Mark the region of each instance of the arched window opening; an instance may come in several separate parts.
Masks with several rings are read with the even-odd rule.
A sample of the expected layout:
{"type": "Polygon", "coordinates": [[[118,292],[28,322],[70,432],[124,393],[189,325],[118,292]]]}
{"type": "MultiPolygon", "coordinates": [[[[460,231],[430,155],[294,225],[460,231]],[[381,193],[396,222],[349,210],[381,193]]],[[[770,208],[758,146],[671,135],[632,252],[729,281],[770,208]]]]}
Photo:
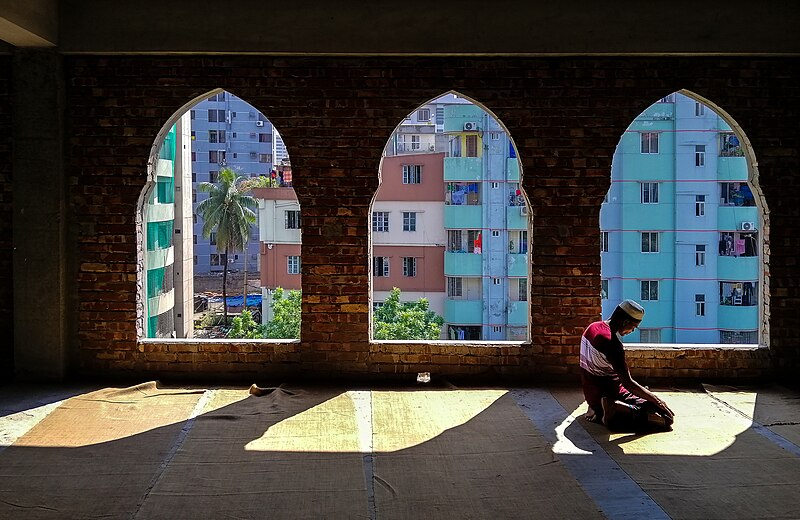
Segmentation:
{"type": "Polygon", "coordinates": [[[219,90],[176,115],[156,153],[142,200],[142,293],[140,297],[140,336],[148,338],[264,338],[287,339],[299,337],[300,309],[300,209],[292,187],[292,168],[286,148],[278,132],[264,115],[244,100],[228,92],[219,90]]]}
{"type": "Polygon", "coordinates": [[[638,330],[631,334],[630,341],[648,344],[668,343],[689,344],[765,344],[763,224],[763,204],[748,154],[752,154],[741,131],[731,128],[731,120],[708,102],[688,93],[676,92],[656,102],[639,115],[622,136],[613,158],[610,188],[600,213],[601,239],[601,292],[603,316],[609,316],[619,301],[629,298],[639,301],[646,309],[645,318],[638,330]]]}
{"type": "Polygon", "coordinates": [[[373,339],[382,340],[527,341],[529,334],[528,279],[529,251],[528,204],[521,187],[521,168],[511,136],[497,119],[484,108],[456,93],[449,93],[420,106],[401,122],[387,144],[380,168],[381,183],[376,193],[371,212],[373,339]]]}

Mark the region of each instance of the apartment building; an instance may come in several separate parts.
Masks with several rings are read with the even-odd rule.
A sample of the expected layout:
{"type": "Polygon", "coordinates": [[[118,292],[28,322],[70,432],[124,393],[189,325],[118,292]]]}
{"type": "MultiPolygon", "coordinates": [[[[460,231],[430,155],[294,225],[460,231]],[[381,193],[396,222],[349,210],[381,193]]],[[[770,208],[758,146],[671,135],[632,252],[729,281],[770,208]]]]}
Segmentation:
{"type": "MultiPolygon", "coordinates": [[[[276,136],[271,123],[262,113],[242,99],[228,92],[220,92],[197,104],[191,111],[192,167],[193,195],[194,207],[208,196],[196,189],[200,182],[216,182],[220,169],[231,168],[238,174],[250,177],[269,175],[273,168],[275,150],[282,154],[286,153],[283,141],[276,136]]],[[[202,234],[203,221],[201,215],[195,215],[194,234],[194,270],[198,275],[222,270],[223,254],[217,250],[214,236],[205,239],[202,234]]],[[[257,270],[259,249],[257,228],[253,226],[246,254],[242,252],[230,254],[228,260],[230,269],[243,269],[246,258],[248,271],[257,270]]]]}
{"type": "Polygon", "coordinates": [[[620,299],[629,298],[640,300],[646,309],[646,320],[628,341],[647,343],[758,343],[761,290],[760,266],[761,262],[760,212],[748,181],[748,167],[739,138],[719,114],[694,99],[675,93],[660,100],[638,116],[624,134],[614,155],[611,186],[600,213],[603,315],[608,317],[620,299]]]}
{"type": "Polygon", "coordinates": [[[190,198],[182,196],[185,187],[191,186],[189,117],[187,113],[167,133],[154,164],[155,182],[148,194],[144,203],[143,241],[145,245],[144,259],[143,293],[146,299],[142,303],[145,308],[143,330],[145,336],[151,338],[190,338],[193,334],[193,279],[192,236],[182,230],[192,230],[192,206],[190,198]]]}

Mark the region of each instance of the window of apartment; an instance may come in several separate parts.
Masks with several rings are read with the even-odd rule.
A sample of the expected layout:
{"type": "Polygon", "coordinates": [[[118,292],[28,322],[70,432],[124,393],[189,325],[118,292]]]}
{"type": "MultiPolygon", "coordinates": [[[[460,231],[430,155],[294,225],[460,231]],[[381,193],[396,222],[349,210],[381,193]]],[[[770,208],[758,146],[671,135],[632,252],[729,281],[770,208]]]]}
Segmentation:
{"type": "Polygon", "coordinates": [[[601,279],[601,299],[608,299],[608,293],[609,283],[608,279],[601,279]]]}
{"type": "Polygon", "coordinates": [[[372,306],[373,312],[378,310],[379,309],[383,306],[385,302],[379,302],[373,301],[372,306]]]}
{"type": "Polygon", "coordinates": [[[502,331],[502,326],[493,326],[492,329],[493,333],[501,333],[502,331]]]}
{"type": "Polygon", "coordinates": [[[403,165],[403,184],[421,184],[421,177],[422,165],[403,165]]]}
{"type": "Polygon", "coordinates": [[[223,261],[222,259],[223,255],[221,254],[219,254],[213,253],[209,255],[209,265],[212,266],[219,266],[223,265],[223,261]]]}
{"type": "Polygon", "coordinates": [[[191,120],[195,120],[196,116],[195,112],[196,112],[193,108],[190,112],[190,118],[191,120]]]}
{"type": "Polygon", "coordinates": [[[659,286],[659,281],[655,280],[641,280],[641,299],[644,301],[654,301],[658,300],[659,286]]]}
{"type": "Polygon", "coordinates": [[[262,143],[270,143],[271,141],[271,134],[263,133],[259,133],[258,136],[258,141],[262,143]]]}
{"type": "MultiPolygon", "coordinates": [[[[720,256],[737,256],[750,257],[758,255],[757,244],[757,234],[753,232],[720,232],[719,253],[720,256]]],[[[751,225],[754,223],[746,222],[745,224],[751,225]]]]}
{"type": "Polygon", "coordinates": [[[704,266],[706,257],[706,245],[695,245],[695,258],[696,266],[704,266]]]}
{"type": "Polygon", "coordinates": [[[193,236],[193,244],[197,244],[197,236],[195,233],[193,236]]]}
{"type": "Polygon", "coordinates": [[[720,344],[758,344],[758,331],[742,331],[720,330],[720,344]]]}
{"type": "Polygon", "coordinates": [[[459,136],[454,136],[449,139],[449,153],[450,157],[461,157],[462,153],[461,140],[459,136]]]}
{"type": "Polygon", "coordinates": [[[416,216],[417,216],[416,212],[402,212],[403,220],[403,231],[407,231],[412,232],[416,231],[416,216]]]}
{"type": "Polygon", "coordinates": [[[705,113],[705,106],[701,103],[696,101],[695,106],[695,116],[703,116],[705,113]]]}
{"type": "Polygon", "coordinates": [[[196,161],[196,152],[192,151],[194,152],[191,152],[191,161],[194,162],[196,161]]]}
{"type": "Polygon", "coordinates": [[[754,196],[749,186],[746,182],[724,182],[720,184],[721,188],[720,195],[720,202],[722,205],[735,206],[741,206],[750,207],[755,206],[754,196]]]}
{"type": "Polygon", "coordinates": [[[249,152],[249,158],[253,160],[259,159],[258,158],[258,153],[256,152],[249,152]]]}
{"type": "Polygon", "coordinates": [[[519,278],[517,284],[518,282],[518,295],[519,293],[518,301],[528,301],[528,294],[527,296],[528,291],[527,278],[519,278]]]}
{"type": "Polygon", "coordinates": [[[491,132],[490,135],[491,140],[499,140],[501,135],[500,132],[491,132]]]}
{"type": "Polygon", "coordinates": [[[300,229],[301,225],[300,216],[300,210],[285,210],[285,229],[300,229]]]}
{"type": "Polygon", "coordinates": [[[287,256],[287,274],[293,274],[295,275],[300,274],[300,256],[287,256]]]}
{"type": "Polygon", "coordinates": [[[720,154],[719,152],[720,157],[730,157],[743,156],[743,150],[737,136],[731,132],[720,133],[720,154]]]}
{"type": "Polygon", "coordinates": [[[659,183],[655,182],[641,182],[641,204],[657,204],[659,199],[659,183]]]}
{"type": "Polygon", "coordinates": [[[191,134],[191,139],[192,141],[196,140],[196,131],[191,131],[190,136],[191,134]]]}
{"type": "Polygon", "coordinates": [[[705,166],[705,161],[706,145],[695,145],[695,166],[700,167],[705,166]]]}
{"type": "Polygon", "coordinates": [[[481,205],[480,191],[480,187],[479,183],[473,182],[449,182],[446,184],[445,205],[481,205]]]}
{"type": "Polygon", "coordinates": [[[264,154],[259,154],[259,162],[262,163],[271,163],[272,161],[272,154],[268,154],[262,153],[264,154]]]}
{"type": "Polygon", "coordinates": [[[492,281],[494,285],[500,285],[502,284],[502,280],[499,278],[492,278],[492,281]]]}
{"type": "Polygon", "coordinates": [[[192,192],[192,202],[195,203],[197,202],[197,192],[193,187],[192,192]]]}
{"type": "Polygon", "coordinates": [[[215,232],[211,232],[209,238],[209,244],[211,245],[215,245],[217,244],[216,237],[217,237],[217,233],[215,232]]]}
{"type": "Polygon", "coordinates": [[[494,189],[498,189],[500,187],[500,183],[498,182],[491,182],[491,188],[494,189]]]}
{"type": "Polygon", "coordinates": [[[197,181],[197,173],[194,171],[192,171],[192,181],[193,183],[197,181]]]}
{"type": "Polygon", "coordinates": [[[460,277],[447,277],[447,297],[451,298],[463,297],[463,279],[460,277]]]}
{"type": "Polygon", "coordinates": [[[641,253],[659,253],[659,232],[641,232],[641,253]]]}
{"type": "Polygon", "coordinates": [[[674,93],[668,95],[664,97],[659,100],[659,103],[674,103],[675,101],[675,97],[674,93]]]}
{"type": "Polygon", "coordinates": [[[413,257],[403,257],[403,277],[415,277],[417,273],[417,259],[413,257]]]}
{"type": "Polygon", "coordinates": [[[225,130],[209,130],[209,143],[226,143],[226,134],[225,130]]]}
{"type": "Polygon", "coordinates": [[[659,133],[655,132],[641,132],[641,154],[659,154],[659,133]]]}
{"type": "Polygon", "coordinates": [[[720,289],[720,305],[729,306],[754,306],[758,304],[757,290],[757,282],[722,281],[719,283],[720,289]]]}
{"type": "Polygon", "coordinates": [[[384,277],[389,277],[389,258],[387,257],[375,256],[377,257],[373,257],[373,276],[384,277]]]}
{"type": "Polygon", "coordinates": [[[705,215],[705,195],[695,195],[695,212],[696,216],[700,217],[705,215]]]}
{"type": "Polygon", "coordinates": [[[431,110],[427,108],[422,108],[424,109],[419,109],[417,113],[417,117],[418,121],[423,122],[429,122],[431,119],[431,110]]]}
{"type": "Polygon", "coordinates": [[[421,148],[421,140],[420,135],[411,135],[411,150],[420,150],[421,148]]]}
{"type": "Polygon", "coordinates": [[[208,122],[226,122],[225,114],[225,110],[213,109],[208,109],[208,122]]]}
{"type": "Polygon", "coordinates": [[[705,294],[696,294],[695,296],[696,312],[696,316],[701,316],[699,317],[705,316],[705,294]]]}
{"type": "Polygon", "coordinates": [[[601,253],[604,253],[609,251],[609,232],[601,232],[601,245],[601,253]]]}
{"type": "Polygon", "coordinates": [[[193,265],[198,265],[198,257],[197,255],[193,255],[193,265]]]}
{"type": "Polygon", "coordinates": [[[470,134],[465,136],[466,153],[466,157],[478,157],[478,136],[474,134],[470,134]]]}
{"type": "Polygon", "coordinates": [[[209,162],[219,164],[226,164],[226,151],[220,150],[218,151],[209,151],[209,162]]]}
{"type": "Polygon", "coordinates": [[[217,170],[210,170],[209,173],[209,182],[214,183],[218,182],[219,175],[219,171],[217,170]]]}
{"type": "Polygon", "coordinates": [[[377,212],[373,212],[372,217],[372,228],[373,232],[389,232],[389,212],[377,212]]]}
{"type": "Polygon", "coordinates": [[[649,328],[640,328],[640,343],[661,343],[661,329],[649,328]]]}

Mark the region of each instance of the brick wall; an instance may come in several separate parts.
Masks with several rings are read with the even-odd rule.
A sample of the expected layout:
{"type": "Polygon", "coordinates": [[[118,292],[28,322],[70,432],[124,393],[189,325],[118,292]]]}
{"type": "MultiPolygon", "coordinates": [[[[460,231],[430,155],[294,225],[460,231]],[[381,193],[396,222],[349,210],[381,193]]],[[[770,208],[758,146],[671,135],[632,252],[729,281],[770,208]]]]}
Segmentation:
{"type": "Polygon", "coordinates": [[[13,248],[12,243],[12,184],[11,117],[10,88],[11,56],[0,56],[0,378],[9,377],[13,372],[13,294],[12,261],[13,248]]]}
{"type": "Polygon", "coordinates": [[[684,88],[710,100],[733,117],[749,136],[758,160],[761,186],[770,212],[769,273],[772,352],[711,349],[695,352],[654,351],[630,356],[640,375],[672,378],[697,377],[699,369],[713,370],[714,377],[761,376],[772,366],[787,371],[798,364],[800,290],[796,256],[800,248],[800,213],[793,188],[798,186],[798,109],[800,105],[800,66],[792,59],[670,58],[342,58],[186,57],[110,57],[68,56],[68,158],[72,203],[79,231],[76,273],[79,297],[77,372],[87,374],[132,373],[223,376],[310,373],[316,375],[410,373],[428,371],[457,375],[491,372],[518,376],[541,375],[575,377],[578,339],[583,327],[599,315],[600,260],[598,246],[600,204],[608,188],[611,157],[623,131],[643,109],[666,94],[684,88]],[[228,90],[259,108],[281,132],[291,155],[297,195],[303,212],[303,320],[301,341],[290,348],[266,344],[242,352],[238,342],[210,347],[136,341],[136,206],[146,179],[146,163],[156,134],[181,107],[216,87],[228,90]],[[454,89],[488,107],[509,129],[523,165],[523,186],[533,204],[530,257],[532,346],[479,347],[466,345],[369,344],[368,217],[382,149],[397,123],[420,104],[454,89]]]}

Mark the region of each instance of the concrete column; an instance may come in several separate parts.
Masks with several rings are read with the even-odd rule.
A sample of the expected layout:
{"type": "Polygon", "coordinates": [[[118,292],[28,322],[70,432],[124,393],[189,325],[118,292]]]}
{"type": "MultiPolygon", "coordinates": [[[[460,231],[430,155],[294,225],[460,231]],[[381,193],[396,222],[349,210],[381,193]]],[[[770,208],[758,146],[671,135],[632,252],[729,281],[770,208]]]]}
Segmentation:
{"type": "Polygon", "coordinates": [[[20,49],[15,52],[12,71],[13,129],[13,216],[14,354],[16,379],[61,380],[65,375],[67,366],[67,336],[66,275],[68,263],[66,257],[66,191],[64,153],[64,85],[62,59],[55,50],[20,49]]]}

